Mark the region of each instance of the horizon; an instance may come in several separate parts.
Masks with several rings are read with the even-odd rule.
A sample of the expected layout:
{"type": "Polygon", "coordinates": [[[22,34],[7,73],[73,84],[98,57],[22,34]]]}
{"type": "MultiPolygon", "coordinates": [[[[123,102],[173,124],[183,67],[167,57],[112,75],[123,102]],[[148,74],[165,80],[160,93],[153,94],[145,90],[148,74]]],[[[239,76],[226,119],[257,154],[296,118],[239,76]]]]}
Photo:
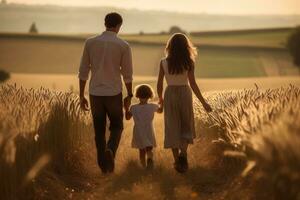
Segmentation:
{"type": "MultiPolygon", "coordinates": [[[[262,4],[259,0],[243,0],[244,2],[237,3],[233,0],[218,2],[215,4],[212,2],[208,3],[203,1],[201,5],[198,0],[188,0],[191,6],[186,6],[186,3],[180,2],[176,2],[172,1],[172,7],[168,2],[172,0],[166,0],[162,3],[154,4],[156,3],[142,2],[145,0],[124,0],[126,1],[115,0],[107,2],[98,2],[95,0],[90,0],[87,2],[83,0],[67,1],[62,2],[58,0],[6,0],[7,4],[16,4],[38,6],[50,6],[87,8],[96,7],[109,7],[119,9],[124,9],[129,10],[131,9],[143,11],[154,11],[190,14],[224,15],[293,15],[300,15],[300,10],[296,8],[300,6],[300,2],[297,2],[297,0],[290,0],[286,1],[282,0],[278,0],[274,1],[268,0],[262,4]],[[182,11],[183,4],[185,4],[185,9],[187,10],[182,11]],[[229,7],[232,9],[224,9],[224,7],[229,7]],[[258,8],[257,5],[264,5],[258,8]],[[269,6],[274,6],[271,10],[269,6]],[[202,9],[199,9],[200,5],[202,9]]],[[[154,0],[150,2],[156,1],[160,1],[158,0],[154,0]]]]}

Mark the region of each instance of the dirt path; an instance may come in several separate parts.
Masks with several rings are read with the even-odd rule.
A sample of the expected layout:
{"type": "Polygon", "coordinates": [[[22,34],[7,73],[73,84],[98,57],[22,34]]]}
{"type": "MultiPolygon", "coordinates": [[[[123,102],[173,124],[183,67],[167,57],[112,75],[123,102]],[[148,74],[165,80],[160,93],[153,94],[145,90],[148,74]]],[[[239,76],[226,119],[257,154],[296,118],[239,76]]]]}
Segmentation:
{"type": "Polygon", "coordinates": [[[138,152],[130,147],[131,139],[132,122],[125,122],[125,128],[120,145],[118,155],[116,161],[116,170],[114,174],[110,175],[102,175],[93,161],[87,168],[92,178],[90,180],[91,186],[90,190],[83,192],[76,192],[72,195],[72,199],[191,199],[222,199],[226,194],[227,188],[236,183],[235,176],[230,170],[226,172],[216,167],[217,157],[211,153],[212,145],[209,138],[201,136],[189,150],[189,156],[190,170],[184,175],[176,173],[173,168],[173,161],[170,152],[162,148],[163,146],[163,119],[162,115],[157,115],[155,119],[155,126],[158,146],[155,151],[155,168],[152,172],[142,169],[138,162],[138,152]]]}

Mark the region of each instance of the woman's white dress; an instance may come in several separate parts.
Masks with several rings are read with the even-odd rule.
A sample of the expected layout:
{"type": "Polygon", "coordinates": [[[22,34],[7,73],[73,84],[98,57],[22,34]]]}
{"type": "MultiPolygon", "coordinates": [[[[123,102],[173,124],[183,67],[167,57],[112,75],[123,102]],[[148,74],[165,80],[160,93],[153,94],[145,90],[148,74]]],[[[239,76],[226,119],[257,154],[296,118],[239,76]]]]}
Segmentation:
{"type": "Polygon", "coordinates": [[[181,148],[182,144],[186,142],[192,144],[195,137],[194,114],[193,109],[193,105],[192,92],[190,87],[188,83],[188,73],[189,72],[185,71],[181,74],[170,74],[168,70],[168,63],[166,59],[162,59],[162,65],[166,79],[167,85],[164,95],[164,115],[165,133],[164,148],[181,148]]]}

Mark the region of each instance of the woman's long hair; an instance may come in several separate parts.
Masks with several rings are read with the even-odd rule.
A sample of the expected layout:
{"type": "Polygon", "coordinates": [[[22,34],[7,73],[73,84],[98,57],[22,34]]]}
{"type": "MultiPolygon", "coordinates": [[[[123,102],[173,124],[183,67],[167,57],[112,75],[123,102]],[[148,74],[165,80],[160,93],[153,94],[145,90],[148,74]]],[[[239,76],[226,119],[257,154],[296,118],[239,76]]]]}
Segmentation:
{"type": "Polygon", "coordinates": [[[197,55],[197,51],[196,49],[186,35],[179,33],[175,33],[168,41],[165,50],[166,57],[168,64],[168,70],[170,74],[180,74],[184,72],[185,70],[189,71],[190,70],[194,67],[195,62],[195,58],[197,55]]]}

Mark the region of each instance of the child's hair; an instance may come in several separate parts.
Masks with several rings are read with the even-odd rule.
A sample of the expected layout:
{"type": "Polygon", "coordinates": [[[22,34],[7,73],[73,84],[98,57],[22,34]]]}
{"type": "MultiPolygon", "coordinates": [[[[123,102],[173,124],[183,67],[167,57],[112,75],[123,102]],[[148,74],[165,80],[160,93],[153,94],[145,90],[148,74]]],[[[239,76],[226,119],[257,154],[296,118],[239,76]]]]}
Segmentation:
{"type": "Polygon", "coordinates": [[[149,99],[154,97],[154,93],[152,87],[150,85],[146,84],[142,84],[135,87],[135,97],[143,99],[149,99]]]}
{"type": "Polygon", "coordinates": [[[189,70],[193,69],[195,62],[195,58],[197,55],[197,50],[187,36],[181,33],[177,33],[173,35],[172,35],[170,39],[168,41],[165,50],[166,57],[168,62],[168,70],[170,74],[181,74],[185,70],[189,71],[189,70]]]}

